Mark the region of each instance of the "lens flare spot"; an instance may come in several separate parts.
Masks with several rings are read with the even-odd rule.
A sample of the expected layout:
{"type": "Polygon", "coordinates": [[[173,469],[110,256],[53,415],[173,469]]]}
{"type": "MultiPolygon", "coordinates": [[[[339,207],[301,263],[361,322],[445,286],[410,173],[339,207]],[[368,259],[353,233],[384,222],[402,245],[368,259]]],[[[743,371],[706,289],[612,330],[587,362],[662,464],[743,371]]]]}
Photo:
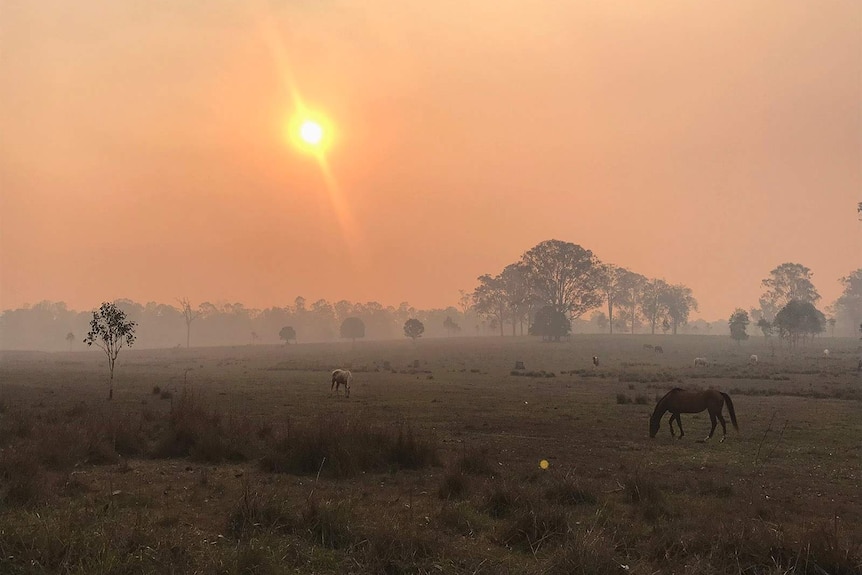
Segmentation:
{"type": "Polygon", "coordinates": [[[546,460],[544,459],[539,462],[539,467],[544,470],[549,468],[549,462],[546,460]]]}

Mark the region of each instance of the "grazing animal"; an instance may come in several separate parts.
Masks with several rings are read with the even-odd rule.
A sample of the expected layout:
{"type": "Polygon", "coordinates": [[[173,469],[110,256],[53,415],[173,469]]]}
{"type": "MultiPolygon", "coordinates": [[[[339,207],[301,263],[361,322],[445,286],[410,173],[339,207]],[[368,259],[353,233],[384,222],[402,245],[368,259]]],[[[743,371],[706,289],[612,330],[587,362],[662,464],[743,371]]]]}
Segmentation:
{"type": "Polygon", "coordinates": [[[595,367],[598,367],[600,362],[598,356],[593,356],[592,358],[592,362],[595,367]]]}
{"type": "Polygon", "coordinates": [[[750,364],[754,365],[758,363],[758,357],[756,354],[752,354],[749,359],[749,364],[750,364]]]}
{"type": "Polygon", "coordinates": [[[673,420],[675,419],[679,428],[679,438],[683,438],[684,434],[679,413],[698,413],[708,409],[712,427],[706,440],[712,437],[718,421],[722,424],[723,436],[719,442],[723,442],[726,436],[726,423],[721,411],[726,402],[733,427],[738,430],[738,426],[732,401],[728,394],[711,389],[696,391],[689,391],[678,388],[674,388],[659,400],[650,419],[650,437],[654,439],[659,429],[661,419],[665,412],[671,412],[669,423],[671,435],[674,436],[673,420]]]}
{"type": "Polygon", "coordinates": [[[695,367],[700,366],[708,367],[709,364],[707,359],[702,357],[696,357],[694,360],[694,365],[695,367]]]}
{"type": "Polygon", "coordinates": [[[657,353],[663,353],[663,349],[662,346],[658,345],[657,344],[654,348],[654,352],[657,353]]]}
{"type": "Polygon", "coordinates": [[[823,356],[827,358],[830,356],[830,352],[828,349],[824,349],[823,352],[823,356]]]}
{"type": "Polygon", "coordinates": [[[651,344],[643,344],[643,348],[646,349],[653,349],[653,345],[651,344]]]}
{"type": "Polygon", "coordinates": [[[514,369],[517,370],[526,370],[525,365],[523,361],[516,360],[514,369]]]}
{"type": "Polygon", "coordinates": [[[350,385],[352,381],[352,373],[348,370],[339,368],[332,372],[332,378],[331,391],[338,393],[339,388],[342,384],[345,389],[345,396],[349,398],[350,392],[350,385]]]}

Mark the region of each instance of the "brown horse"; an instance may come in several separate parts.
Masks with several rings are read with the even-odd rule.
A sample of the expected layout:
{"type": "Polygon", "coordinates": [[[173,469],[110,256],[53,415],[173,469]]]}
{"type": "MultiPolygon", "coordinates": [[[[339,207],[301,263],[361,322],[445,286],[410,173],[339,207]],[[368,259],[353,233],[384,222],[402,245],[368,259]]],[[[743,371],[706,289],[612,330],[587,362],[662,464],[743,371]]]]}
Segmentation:
{"type": "Polygon", "coordinates": [[[732,401],[728,394],[711,389],[699,391],[689,391],[678,388],[674,388],[659,400],[650,419],[650,437],[654,439],[659,429],[661,419],[665,412],[671,412],[669,423],[671,435],[674,436],[673,420],[676,420],[680,431],[679,438],[681,439],[684,435],[680,417],[680,413],[697,413],[708,410],[712,426],[706,440],[712,437],[717,425],[717,421],[721,423],[723,432],[722,443],[726,435],[726,424],[722,412],[723,407],[726,402],[733,427],[738,430],[738,426],[732,401]]]}

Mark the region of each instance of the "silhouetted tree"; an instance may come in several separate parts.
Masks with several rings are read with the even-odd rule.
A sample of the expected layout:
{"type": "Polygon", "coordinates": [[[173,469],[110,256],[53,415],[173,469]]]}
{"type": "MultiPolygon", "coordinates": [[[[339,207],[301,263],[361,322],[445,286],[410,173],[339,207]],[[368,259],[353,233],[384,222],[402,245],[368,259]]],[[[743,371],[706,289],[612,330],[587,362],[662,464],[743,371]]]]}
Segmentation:
{"type": "Polygon", "coordinates": [[[747,311],[737,308],[731,316],[729,320],[730,336],[736,341],[738,345],[744,340],[748,340],[749,336],[746,331],[750,321],[747,311]]]}
{"type": "Polygon", "coordinates": [[[190,331],[191,323],[200,316],[201,312],[199,311],[194,311],[191,306],[190,302],[188,298],[177,299],[181,306],[181,310],[187,327],[187,348],[190,348],[190,331]]]}
{"type": "Polygon", "coordinates": [[[842,325],[857,326],[862,320],[862,268],[855,270],[848,275],[839,279],[844,288],[842,293],[837,299],[833,305],[836,314],[842,321],[842,325]]]}
{"type": "Polygon", "coordinates": [[[452,335],[454,333],[460,332],[460,327],[458,323],[453,320],[450,316],[446,316],[445,321],[444,319],[443,326],[446,331],[448,335],[452,335]]]}
{"type": "Polygon", "coordinates": [[[773,333],[773,324],[764,318],[762,317],[758,320],[757,325],[761,330],[764,337],[769,338],[773,333]]]}
{"type": "Polygon", "coordinates": [[[512,335],[516,336],[516,325],[520,323],[522,336],[524,331],[523,327],[524,321],[528,323],[535,303],[535,297],[529,281],[528,267],[522,262],[518,262],[505,267],[499,277],[501,281],[504,295],[510,314],[512,329],[512,335]]]}
{"type": "Polygon", "coordinates": [[[536,300],[543,305],[549,305],[572,318],[578,317],[603,303],[599,286],[598,261],[591,252],[573,243],[556,240],[548,240],[537,245],[522,255],[521,261],[525,265],[529,283],[536,300]]]}
{"type": "Polygon", "coordinates": [[[635,333],[635,329],[639,322],[639,316],[638,311],[645,287],[648,282],[647,278],[640,274],[628,271],[622,275],[621,282],[621,288],[625,294],[620,301],[623,305],[624,313],[623,315],[631,329],[631,333],[635,333]]]}
{"type": "Polygon", "coordinates": [[[667,315],[670,319],[673,335],[677,334],[678,327],[687,324],[691,311],[698,311],[698,303],[692,294],[692,290],[686,286],[681,284],[675,284],[667,287],[662,295],[666,309],[667,315]]]}
{"type": "Polygon", "coordinates": [[[601,332],[607,329],[610,322],[607,315],[602,311],[596,310],[591,316],[591,321],[595,323],[597,327],[601,332]]]}
{"type": "Polygon", "coordinates": [[[340,329],[340,334],[343,339],[351,339],[354,344],[357,338],[365,338],[365,324],[359,317],[347,317],[342,323],[340,329]]]}
{"type": "Polygon", "coordinates": [[[285,326],[280,330],[279,335],[280,339],[284,340],[285,344],[289,344],[291,339],[295,341],[297,337],[295,329],[291,326],[285,326]]]}
{"type": "Polygon", "coordinates": [[[793,300],[815,304],[822,298],[819,294],[811,281],[813,275],[810,269],[800,264],[792,263],[784,263],[772,270],[769,277],[763,280],[761,284],[766,290],[759,301],[764,317],[771,320],[779,310],[793,300]]]}
{"type": "Polygon", "coordinates": [[[667,318],[662,319],[662,331],[665,335],[671,329],[671,325],[667,318]]]}
{"type": "Polygon", "coordinates": [[[665,280],[653,279],[645,283],[641,292],[640,305],[640,312],[650,325],[651,334],[655,334],[656,328],[660,320],[664,319],[667,313],[667,294],[669,287],[665,280]]]}
{"type": "Polygon", "coordinates": [[[112,399],[115,363],[120,350],[125,345],[131,347],[135,340],[135,334],[136,322],[126,320],[126,313],[117,307],[114,303],[104,302],[98,311],[93,311],[93,317],[90,323],[90,330],[83,342],[90,346],[95,345],[104,351],[108,359],[110,375],[108,400],[112,399]]]}
{"type": "Polygon", "coordinates": [[[403,329],[405,336],[410,338],[414,341],[422,335],[425,331],[425,327],[423,323],[417,319],[411,318],[406,321],[403,327],[403,329]]]}
{"type": "Polygon", "coordinates": [[[499,275],[495,277],[485,274],[478,278],[479,284],[473,293],[473,307],[479,315],[495,321],[495,325],[499,325],[500,331],[500,335],[503,336],[503,324],[508,308],[508,299],[506,294],[503,280],[499,275]]]}
{"type": "Polygon", "coordinates": [[[254,331],[252,331],[250,335],[251,335],[252,346],[253,345],[259,340],[259,335],[254,331]]]}
{"type": "Polygon", "coordinates": [[[791,347],[795,347],[800,339],[818,334],[824,331],[825,317],[823,313],[816,309],[812,303],[798,300],[791,300],[777,313],[774,322],[775,327],[779,332],[780,337],[788,340],[791,347]]]}
{"type": "Polygon", "coordinates": [[[561,337],[568,336],[571,332],[571,324],[565,313],[559,311],[553,306],[547,305],[537,311],[534,321],[530,327],[529,331],[530,335],[537,335],[542,337],[543,341],[552,340],[559,341],[561,337]]]}
{"type": "Polygon", "coordinates": [[[627,294],[626,286],[624,281],[627,274],[631,273],[630,271],[612,264],[603,264],[597,267],[597,280],[607,307],[607,324],[610,329],[610,333],[613,334],[615,319],[614,312],[615,306],[624,304],[626,300],[627,294]]]}
{"type": "Polygon", "coordinates": [[[73,332],[68,332],[65,338],[68,343],[69,347],[69,351],[72,351],[72,347],[75,336],[73,332]]]}

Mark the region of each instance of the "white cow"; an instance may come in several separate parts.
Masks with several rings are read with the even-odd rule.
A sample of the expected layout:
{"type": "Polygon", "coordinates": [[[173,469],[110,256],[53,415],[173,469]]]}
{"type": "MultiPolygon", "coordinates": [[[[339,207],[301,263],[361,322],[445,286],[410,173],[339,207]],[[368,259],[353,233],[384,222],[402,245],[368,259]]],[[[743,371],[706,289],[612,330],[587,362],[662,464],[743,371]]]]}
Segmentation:
{"type": "Polygon", "coordinates": [[[694,360],[694,365],[695,367],[700,366],[708,367],[709,363],[707,359],[702,357],[696,357],[694,360]]]}
{"type": "Polygon", "coordinates": [[[824,349],[823,351],[823,355],[826,359],[827,358],[830,356],[830,352],[828,349],[824,349]]]}
{"type": "Polygon", "coordinates": [[[749,359],[749,364],[754,365],[756,365],[757,364],[759,360],[757,355],[756,354],[752,354],[749,359]]]}

